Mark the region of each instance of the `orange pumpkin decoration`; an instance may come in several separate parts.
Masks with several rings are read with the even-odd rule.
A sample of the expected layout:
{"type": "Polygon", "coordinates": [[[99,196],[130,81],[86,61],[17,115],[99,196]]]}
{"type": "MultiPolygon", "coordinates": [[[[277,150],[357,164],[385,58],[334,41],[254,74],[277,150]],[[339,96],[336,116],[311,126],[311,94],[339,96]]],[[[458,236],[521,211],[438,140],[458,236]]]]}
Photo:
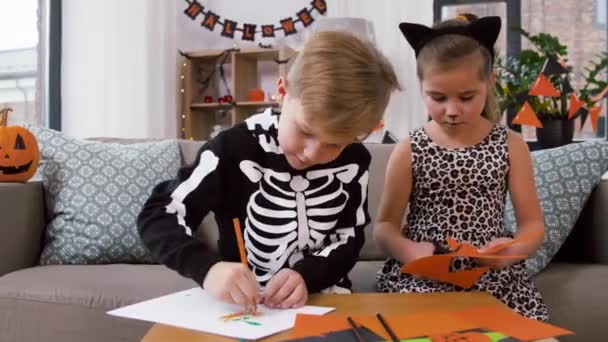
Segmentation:
{"type": "Polygon", "coordinates": [[[0,182],[27,182],[35,173],[39,164],[40,154],[37,142],[33,134],[28,130],[23,127],[17,126],[7,126],[7,120],[8,112],[13,110],[9,108],[0,110],[0,182]]]}

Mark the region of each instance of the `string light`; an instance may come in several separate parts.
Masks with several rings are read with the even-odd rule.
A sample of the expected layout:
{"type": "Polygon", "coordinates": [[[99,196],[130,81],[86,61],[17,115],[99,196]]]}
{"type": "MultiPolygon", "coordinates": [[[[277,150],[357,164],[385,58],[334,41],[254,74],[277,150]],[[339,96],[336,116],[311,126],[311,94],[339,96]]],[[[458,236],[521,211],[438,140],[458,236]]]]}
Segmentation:
{"type": "MultiPolygon", "coordinates": [[[[182,118],[181,123],[181,138],[184,139],[186,138],[186,120],[187,118],[186,111],[185,90],[185,75],[187,68],[187,62],[182,63],[182,72],[180,76],[181,82],[181,86],[180,93],[181,91],[182,109],[183,111],[181,117],[182,118]]],[[[192,140],[192,137],[190,137],[190,140],[192,140]]]]}

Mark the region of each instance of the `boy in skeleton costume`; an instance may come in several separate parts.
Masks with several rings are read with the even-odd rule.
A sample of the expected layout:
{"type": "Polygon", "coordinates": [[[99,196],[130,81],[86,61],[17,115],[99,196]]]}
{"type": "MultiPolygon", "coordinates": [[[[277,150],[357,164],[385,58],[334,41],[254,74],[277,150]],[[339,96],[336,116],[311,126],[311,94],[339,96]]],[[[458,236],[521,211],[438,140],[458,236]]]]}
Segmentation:
{"type": "Polygon", "coordinates": [[[192,279],[216,297],[227,302],[242,304],[250,310],[258,301],[272,307],[297,307],[305,304],[309,293],[324,291],[349,291],[350,284],[347,275],[356,262],[364,240],[364,227],[370,220],[367,209],[367,189],[370,154],[359,141],[369,134],[380,122],[392,91],[398,87],[397,79],[389,62],[372,46],[347,33],[320,32],[309,38],[295,60],[286,79],[279,79],[277,90],[281,112],[268,109],[221,133],[202,147],[196,161],[180,171],[177,179],[158,184],[138,218],[138,228],[143,241],[158,260],[183,275],[192,279]],[[199,241],[191,235],[210,211],[214,213],[219,229],[218,254],[204,246],[216,241],[199,241]],[[235,217],[240,218],[247,254],[248,268],[241,264],[232,222],[235,217]]]}

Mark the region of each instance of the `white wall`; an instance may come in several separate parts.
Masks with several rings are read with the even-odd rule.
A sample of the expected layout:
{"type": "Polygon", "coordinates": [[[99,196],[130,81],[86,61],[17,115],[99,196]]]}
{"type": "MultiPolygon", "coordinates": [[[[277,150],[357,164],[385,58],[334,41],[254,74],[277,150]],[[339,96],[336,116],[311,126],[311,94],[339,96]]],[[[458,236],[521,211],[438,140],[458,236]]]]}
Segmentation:
{"type": "MultiPolygon", "coordinates": [[[[248,45],[237,37],[233,40],[222,37],[217,26],[213,33],[200,26],[200,18],[193,22],[182,13],[187,6],[186,1],[146,0],[105,0],[101,1],[63,0],[62,77],[62,128],[67,134],[78,137],[106,136],[123,137],[175,137],[177,130],[177,50],[218,49],[248,45]]],[[[426,116],[423,112],[415,72],[413,53],[397,29],[398,22],[406,20],[429,24],[432,20],[432,0],[411,1],[399,0],[328,0],[328,18],[349,16],[366,18],[374,24],[377,44],[395,65],[405,92],[394,95],[386,114],[387,127],[399,137],[404,137],[408,130],[424,122],[426,116]]],[[[272,23],[278,26],[281,19],[290,16],[295,18],[297,10],[310,6],[310,0],[259,0],[254,2],[243,0],[207,0],[200,3],[220,15],[241,23],[263,24],[272,23]]],[[[277,40],[260,42],[281,44],[283,32],[277,32],[277,40]]],[[[303,36],[291,36],[287,40],[297,42],[303,36]]],[[[302,31],[300,23],[295,27],[302,31]]]]}

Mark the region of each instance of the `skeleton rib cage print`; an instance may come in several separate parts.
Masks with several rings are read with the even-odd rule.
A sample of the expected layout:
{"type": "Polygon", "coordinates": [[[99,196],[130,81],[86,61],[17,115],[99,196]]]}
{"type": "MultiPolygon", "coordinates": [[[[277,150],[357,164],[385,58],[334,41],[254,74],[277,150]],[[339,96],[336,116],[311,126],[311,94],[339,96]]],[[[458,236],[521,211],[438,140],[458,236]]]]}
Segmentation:
{"type": "MultiPolygon", "coordinates": [[[[247,205],[247,217],[245,225],[245,242],[248,260],[259,282],[266,282],[287,262],[290,267],[304,257],[304,253],[311,251],[317,256],[326,256],[339,246],[347,242],[348,238],[355,236],[354,226],[339,228],[332,233],[349,198],[349,194],[344,190],[344,185],[352,182],[359,169],[359,165],[351,164],[337,168],[311,171],[302,176],[262,168],[254,162],[246,160],[240,163],[241,170],[253,183],[259,183],[259,190],[252,194],[247,205]],[[326,239],[330,239],[331,243],[327,246],[326,239]]],[[[362,203],[358,211],[363,215],[362,203]]]]}

